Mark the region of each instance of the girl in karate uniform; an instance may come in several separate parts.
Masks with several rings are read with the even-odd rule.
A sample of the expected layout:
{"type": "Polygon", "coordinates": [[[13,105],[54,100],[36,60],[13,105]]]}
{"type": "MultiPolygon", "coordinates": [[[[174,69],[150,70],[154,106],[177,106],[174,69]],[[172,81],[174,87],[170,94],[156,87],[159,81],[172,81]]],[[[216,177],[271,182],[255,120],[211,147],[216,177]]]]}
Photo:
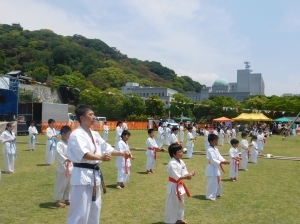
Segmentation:
{"type": "Polygon", "coordinates": [[[29,136],[29,149],[30,151],[34,151],[35,147],[36,139],[36,135],[38,135],[38,132],[35,126],[34,125],[34,121],[31,121],[30,123],[30,127],[28,128],[29,136]]]}
{"type": "Polygon", "coordinates": [[[184,193],[189,197],[190,195],[183,181],[183,180],[187,179],[189,180],[195,175],[194,171],[188,173],[186,166],[183,160],[181,160],[183,154],[182,145],[174,143],[169,146],[168,151],[171,158],[170,162],[166,165],[166,170],[169,177],[169,180],[167,184],[167,194],[165,208],[165,215],[164,222],[170,224],[188,224],[184,219],[183,221],[184,215],[184,193]]]}
{"type": "Polygon", "coordinates": [[[16,147],[15,142],[16,138],[14,132],[12,132],[15,126],[13,123],[7,123],[6,128],[6,129],[1,135],[1,140],[3,144],[3,149],[2,151],[4,160],[5,172],[5,173],[12,174],[14,171],[14,159],[16,155],[16,147]]]}
{"type": "MultiPolygon", "coordinates": [[[[116,160],[116,164],[114,165],[118,168],[117,179],[117,184],[116,188],[119,189],[121,189],[125,187],[124,183],[129,181],[130,173],[131,162],[130,159],[134,159],[135,158],[131,156],[131,157],[127,159],[121,156],[118,156],[116,160]]],[[[129,139],[130,135],[131,135],[129,131],[125,130],[124,130],[121,135],[121,139],[116,146],[115,149],[121,152],[125,152],[127,151],[131,154],[130,149],[129,151],[129,146],[127,142],[129,139]]]]}
{"type": "Polygon", "coordinates": [[[253,136],[251,140],[251,146],[252,144],[251,151],[251,157],[252,163],[257,163],[258,150],[257,139],[258,139],[257,136],[253,136]]]}
{"type": "Polygon", "coordinates": [[[49,119],[48,122],[49,127],[46,130],[47,141],[46,144],[46,154],[45,159],[46,161],[46,165],[49,166],[54,163],[56,147],[56,139],[59,135],[57,134],[55,128],[54,130],[55,120],[53,119],[49,119]]]}

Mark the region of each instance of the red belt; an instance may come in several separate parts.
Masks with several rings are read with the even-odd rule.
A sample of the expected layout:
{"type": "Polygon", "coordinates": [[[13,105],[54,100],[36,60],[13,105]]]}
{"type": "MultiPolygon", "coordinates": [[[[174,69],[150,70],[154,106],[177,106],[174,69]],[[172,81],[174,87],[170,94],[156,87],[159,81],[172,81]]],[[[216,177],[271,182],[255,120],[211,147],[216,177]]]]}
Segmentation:
{"type": "Polygon", "coordinates": [[[148,150],[153,150],[154,156],[155,161],[156,159],[156,148],[148,148],[148,150]]]}
{"type": "Polygon", "coordinates": [[[182,185],[187,195],[187,197],[191,197],[190,196],[189,192],[186,186],[182,180],[175,181],[177,180],[173,179],[175,178],[169,177],[169,181],[173,183],[176,183],[176,190],[177,196],[179,201],[181,201],[181,199],[179,189],[179,185],[182,185]]]}
{"type": "Polygon", "coordinates": [[[127,160],[128,159],[124,158],[125,162],[125,174],[128,174],[128,167],[127,160]]]}

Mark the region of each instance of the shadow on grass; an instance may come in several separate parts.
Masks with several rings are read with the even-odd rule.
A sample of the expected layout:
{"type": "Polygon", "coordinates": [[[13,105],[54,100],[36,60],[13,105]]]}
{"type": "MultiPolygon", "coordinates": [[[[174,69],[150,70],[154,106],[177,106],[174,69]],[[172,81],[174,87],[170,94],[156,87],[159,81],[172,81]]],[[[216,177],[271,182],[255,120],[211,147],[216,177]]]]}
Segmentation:
{"type": "Polygon", "coordinates": [[[166,224],[163,222],[157,222],[155,223],[150,223],[153,224],[166,224]]]}
{"type": "Polygon", "coordinates": [[[199,200],[207,200],[205,195],[195,195],[193,196],[192,197],[199,200]]]}
{"type": "Polygon", "coordinates": [[[112,184],[110,185],[106,185],[106,188],[112,188],[116,189],[117,184],[116,186],[116,184],[112,184]]]}
{"type": "Polygon", "coordinates": [[[45,164],[36,164],[36,166],[48,166],[45,164]]]}
{"type": "Polygon", "coordinates": [[[39,206],[40,208],[53,209],[57,209],[57,207],[56,207],[54,202],[46,202],[44,203],[40,203],[39,206]]]}
{"type": "Polygon", "coordinates": [[[149,174],[146,172],[136,172],[139,174],[149,174]]]}
{"type": "Polygon", "coordinates": [[[169,163],[162,163],[163,165],[167,165],[169,163]]]}
{"type": "Polygon", "coordinates": [[[231,182],[231,180],[229,179],[222,179],[222,182],[231,182]]]}

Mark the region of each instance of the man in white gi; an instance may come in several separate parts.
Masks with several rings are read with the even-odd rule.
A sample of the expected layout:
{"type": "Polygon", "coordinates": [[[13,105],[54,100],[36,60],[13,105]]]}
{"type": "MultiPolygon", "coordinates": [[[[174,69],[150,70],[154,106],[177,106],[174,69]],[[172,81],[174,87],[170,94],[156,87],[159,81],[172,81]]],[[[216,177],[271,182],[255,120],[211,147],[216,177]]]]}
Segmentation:
{"type": "Polygon", "coordinates": [[[71,180],[70,200],[71,202],[67,219],[67,224],[99,224],[101,205],[101,194],[99,188],[101,182],[104,192],[105,190],[105,186],[102,173],[98,165],[99,161],[108,161],[111,159],[111,155],[116,156],[123,156],[128,159],[131,155],[127,152],[118,152],[102,139],[98,133],[91,130],[91,126],[94,124],[95,116],[90,106],[84,105],[79,105],[75,111],[76,116],[80,124],[78,128],[72,132],[69,138],[67,149],[67,156],[73,164],[74,167],[72,171],[71,180]]]}

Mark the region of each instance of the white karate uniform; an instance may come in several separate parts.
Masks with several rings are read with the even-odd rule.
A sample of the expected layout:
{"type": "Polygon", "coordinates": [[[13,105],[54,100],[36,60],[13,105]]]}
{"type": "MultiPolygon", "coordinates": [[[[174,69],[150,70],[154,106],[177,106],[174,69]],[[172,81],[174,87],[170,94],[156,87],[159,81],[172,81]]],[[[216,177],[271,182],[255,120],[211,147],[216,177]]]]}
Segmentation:
{"type": "Polygon", "coordinates": [[[35,149],[36,138],[36,134],[38,134],[38,132],[35,126],[31,126],[28,128],[29,136],[29,149],[32,150],[30,149],[35,149]]]}
{"type": "Polygon", "coordinates": [[[258,149],[257,143],[256,141],[252,141],[251,153],[251,157],[252,163],[257,163],[258,149]]]}
{"type": "Polygon", "coordinates": [[[14,172],[14,162],[16,154],[15,136],[14,132],[11,132],[7,130],[5,130],[1,135],[1,141],[3,145],[3,147],[2,152],[4,160],[4,164],[5,172],[14,172]],[[9,142],[4,142],[6,141],[11,141],[9,142]]]}
{"type": "Polygon", "coordinates": [[[191,158],[192,158],[194,144],[193,140],[190,139],[194,139],[193,133],[192,132],[188,132],[187,135],[187,140],[186,144],[187,152],[186,157],[190,159],[191,158]]]}
{"type": "Polygon", "coordinates": [[[214,130],[213,133],[214,134],[218,136],[219,135],[217,130],[214,130]]]}
{"type": "Polygon", "coordinates": [[[116,146],[121,139],[122,131],[123,133],[123,128],[119,126],[117,126],[115,130],[116,135],[115,138],[115,142],[114,146],[116,147],[116,146]]]}
{"type": "Polygon", "coordinates": [[[233,127],[232,132],[232,138],[236,138],[237,137],[236,132],[236,131],[233,127]]]}
{"type": "MultiPolygon", "coordinates": [[[[117,177],[117,182],[122,182],[124,183],[129,181],[130,173],[131,162],[129,158],[127,159],[121,156],[118,156],[116,160],[115,166],[116,166],[118,170],[117,177]],[[125,159],[128,173],[126,174],[125,159]]],[[[122,152],[129,151],[129,146],[126,141],[125,143],[123,140],[120,140],[115,148],[117,150],[122,152]]]]}
{"type": "Polygon", "coordinates": [[[182,142],[184,141],[184,128],[181,124],[179,127],[179,141],[182,142]]]}
{"type": "Polygon", "coordinates": [[[197,137],[196,127],[193,126],[192,132],[195,139],[196,135],[197,137]]]}
{"type": "Polygon", "coordinates": [[[223,147],[224,143],[225,133],[223,129],[221,129],[220,132],[220,145],[222,145],[223,147]]]}
{"type": "Polygon", "coordinates": [[[209,144],[208,139],[209,131],[208,130],[204,130],[204,148],[206,151],[209,147],[209,144]]]}
{"type": "Polygon", "coordinates": [[[239,169],[238,167],[239,161],[235,161],[237,160],[233,159],[234,156],[234,158],[239,157],[239,152],[237,148],[232,147],[232,149],[231,147],[229,151],[230,163],[230,168],[229,177],[232,178],[237,178],[238,174],[238,169],[239,169]]]}
{"type": "Polygon", "coordinates": [[[154,152],[153,150],[149,150],[150,147],[150,149],[157,148],[158,148],[158,146],[154,138],[149,137],[146,142],[146,149],[147,147],[146,153],[147,159],[146,170],[148,170],[148,171],[153,169],[154,167],[155,161],[154,156],[154,152]]]}
{"type": "MultiPolygon", "coordinates": [[[[164,222],[169,224],[170,223],[174,224],[178,220],[183,220],[184,214],[184,194],[186,193],[184,187],[180,184],[178,187],[180,194],[181,201],[178,200],[177,193],[177,184],[172,182],[168,181],[167,186],[167,194],[165,208],[165,215],[164,222]]],[[[179,163],[175,158],[171,158],[170,162],[167,164],[166,168],[168,176],[176,180],[176,181],[181,177],[187,174],[188,174],[188,172],[184,162],[181,159],[179,163]]]]}
{"type": "Polygon", "coordinates": [[[126,124],[124,121],[122,125],[123,129],[124,130],[128,130],[127,122],[126,124]]]}
{"type": "Polygon", "coordinates": [[[162,126],[161,125],[158,129],[157,136],[157,144],[160,149],[163,145],[164,134],[164,130],[162,126]]]}
{"type": "Polygon", "coordinates": [[[103,125],[103,140],[108,141],[108,135],[109,127],[107,125],[103,125]]]}
{"type": "Polygon", "coordinates": [[[242,159],[240,165],[240,169],[247,169],[248,159],[249,159],[248,156],[248,149],[249,145],[247,139],[242,139],[240,143],[241,147],[242,147],[241,152],[241,157],[242,159]]]}
{"type": "Polygon", "coordinates": [[[230,144],[231,136],[231,131],[228,129],[227,128],[226,135],[227,143],[230,144]]]}
{"type": "Polygon", "coordinates": [[[221,195],[222,186],[221,181],[218,181],[218,176],[220,179],[221,174],[220,169],[220,163],[225,160],[221,155],[218,150],[218,149],[211,146],[207,149],[206,156],[206,157],[209,163],[208,163],[206,167],[205,174],[207,178],[206,197],[206,199],[211,199],[215,198],[220,195],[221,195]]]}
{"type": "Polygon", "coordinates": [[[62,140],[61,140],[57,143],[56,152],[55,154],[58,161],[56,168],[56,177],[54,189],[54,200],[70,200],[70,180],[71,172],[73,168],[73,166],[71,162],[66,162],[67,158],[66,152],[67,150],[67,144],[62,140]]]}
{"type": "Polygon", "coordinates": [[[56,135],[56,132],[54,128],[48,127],[46,130],[47,141],[46,144],[46,154],[45,158],[46,164],[52,164],[54,163],[55,155],[56,146],[56,142],[55,138],[52,137],[56,135]]]}
{"type": "Polygon", "coordinates": [[[166,145],[168,145],[169,147],[170,143],[171,129],[168,127],[166,127],[165,136],[166,134],[166,145]]]}
{"type": "Polygon", "coordinates": [[[169,140],[170,142],[170,144],[177,143],[179,143],[177,135],[178,134],[172,133],[169,140]]]}
{"type": "MultiPolygon", "coordinates": [[[[95,171],[96,182],[97,188],[96,201],[92,201],[93,188],[94,184],[94,179],[93,170],[79,167],[74,167],[72,171],[70,182],[71,186],[70,193],[70,197],[71,203],[69,209],[67,220],[67,224],[99,224],[101,205],[101,191],[99,187],[100,183],[100,176],[98,171],[95,171]]],[[[110,153],[115,149],[104,141],[97,132],[91,131],[95,144],[94,145],[92,140],[87,132],[80,126],[72,132],[70,136],[68,141],[67,152],[67,157],[74,163],[87,163],[94,164],[99,163],[99,161],[82,159],[87,152],[94,154],[99,155],[106,153],[110,153]]]]}
{"type": "Polygon", "coordinates": [[[263,146],[264,136],[263,134],[259,134],[258,136],[257,134],[257,139],[258,153],[259,153],[263,150],[263,146]]]}

